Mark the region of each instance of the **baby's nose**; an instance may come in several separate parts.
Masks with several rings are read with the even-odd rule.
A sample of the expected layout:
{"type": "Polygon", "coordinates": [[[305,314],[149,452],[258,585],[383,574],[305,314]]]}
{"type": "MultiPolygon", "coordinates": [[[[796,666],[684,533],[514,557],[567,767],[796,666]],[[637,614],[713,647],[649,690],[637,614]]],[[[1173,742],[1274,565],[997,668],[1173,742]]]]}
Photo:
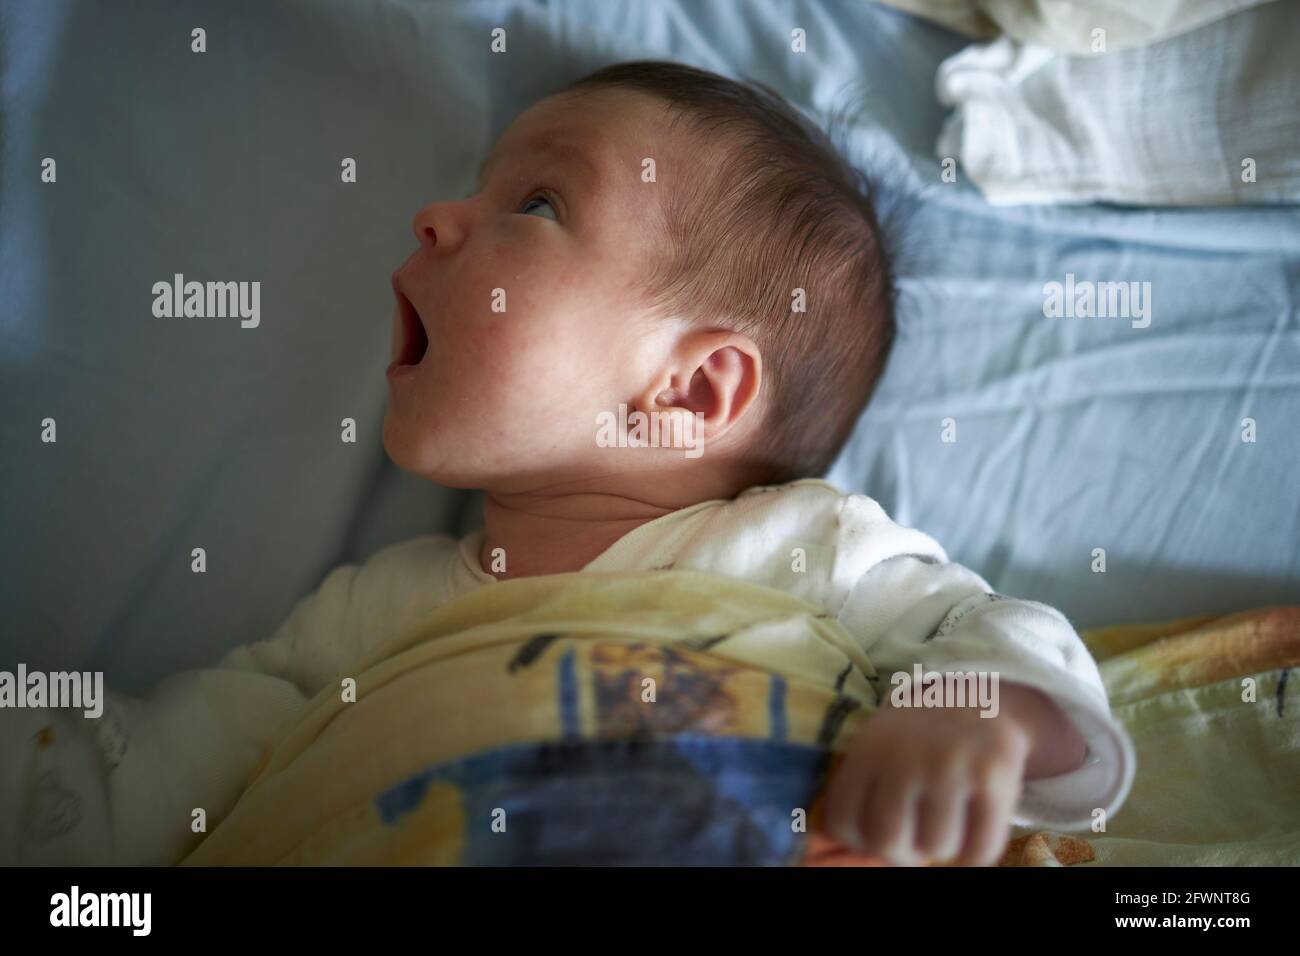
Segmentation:
{"type": "Polygon", "coordinates": [[[472,200],[452,200],[429,204],[417,212],[412,223],[412,230],[417,241],[423,249],[431,250],[436,248],[438,252],[445,255],[453,252],[462,244],[472,227],[474,204],[472,200]]]}
{"type": "Polygon", "coordinates": [[[432,212],[433,206],[427,206],[417,213],[412,224],[412,230],[417,241],[422,244],[427,243],[431,245],[436,245],[438,240],[437,229],[432,212]]]}

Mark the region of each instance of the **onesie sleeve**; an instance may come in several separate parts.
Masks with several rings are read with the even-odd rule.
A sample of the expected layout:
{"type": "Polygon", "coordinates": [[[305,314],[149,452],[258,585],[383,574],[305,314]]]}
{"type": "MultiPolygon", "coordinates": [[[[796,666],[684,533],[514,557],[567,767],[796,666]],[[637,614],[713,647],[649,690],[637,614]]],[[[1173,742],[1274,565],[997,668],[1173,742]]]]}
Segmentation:
{"type": "Polygon", "coordinates": [[[161,681],[142,699],[104,689],[102,714],[88,717],[82,710],[35,708],[0,710],[0,766],[17,769],[0,780],[0,864],[49,865],[163,865],[178,862],[231,810],[280,732],[310,699],[346,674],[347,667],[446,598],[444,561],[456,544],[443,536],[426,536],[379,552],[363,565],[350,564],[331,570],[317,590],[301,600],[270,639],[234,648],[214,667],[183,672],[161,681]],[[205,819],[205,830],[195,830],[199,810],[205,819]]]}
{"type": "Polygon", "coordinates": [[[1098,668],[1078,634],[1059,611],[1040,603],[1013,599],[994,593],[982,578],[965,567],[931,555],[901,554],[877,563],[852,586],[838,616],[843,627],[860,642],[878,672],[877,688],[882,706],[890,706],[891,675],[902,671],[910,676],[918,663],[924,672],[969,671],[996,673],[1000,683],[1018,683],[1040,690],[1076,725],[1088,748],[1083,762],[1077,769],[1054,776],[1026,781],[1012,823],[1068,831],[1091,827],[1097,808],[1112,816],[1128,795],[1135,768],[1134,749],[1126,730],[1112,715],[1098,668]]]}

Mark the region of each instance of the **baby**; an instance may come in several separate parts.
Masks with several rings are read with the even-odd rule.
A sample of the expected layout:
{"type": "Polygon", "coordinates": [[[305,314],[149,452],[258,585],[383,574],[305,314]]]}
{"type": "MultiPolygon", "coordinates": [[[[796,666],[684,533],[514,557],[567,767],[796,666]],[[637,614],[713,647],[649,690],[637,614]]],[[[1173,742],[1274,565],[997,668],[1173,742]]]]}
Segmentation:
{"type": "Polygon", "coordinates": [[[838,621],[882,674],[972,670],[998,678],[995,718],[963,707],[881,706],[845,751],[825,790],[825,831],[845,845],[896,864],[996,862],[1013,823],[1063,829],[1084,827],[1123,803],[1134,771],[1131,743],[1110,712],[1097,667],[1065,617],[1047,606],[1001,597],[925,535],[892,523],[875,502],[808,477],[824,473],[850,432],[882,371],[892,337],[892,291],[876,219],[862,183],[825,138],[773,94],[684,66],[643,61],[606,68],[535,104],[515,120],[484,162],[472,194],[420,208],[412,221],[417,247],[391,278],[396,301],[383,446],[398,466],[439,484],[484,491],[484,528],[460,541],[439,535],[418,538],[332,572],[270,640],[234,650],[217,669],[176,676],[146,701],[113,701],[90,749],[109,756],[93,771],[69,749],[54,780],[81,797],[81,823],[43,841],[24,832],[6,834],[11,851],[30,861],[173,862],[191,839],[185,807],[229,808],[279,727],[350,665],[453,598],[506,579],[580,571],[695,570],[739,578],[795,594],[838,621]],[[684,424],[691,454],[667,441],[597,441],[598,423],[639,416],[684,424]],[[142,783],[165,773],[176,785],[165,790],[142,783]]]}

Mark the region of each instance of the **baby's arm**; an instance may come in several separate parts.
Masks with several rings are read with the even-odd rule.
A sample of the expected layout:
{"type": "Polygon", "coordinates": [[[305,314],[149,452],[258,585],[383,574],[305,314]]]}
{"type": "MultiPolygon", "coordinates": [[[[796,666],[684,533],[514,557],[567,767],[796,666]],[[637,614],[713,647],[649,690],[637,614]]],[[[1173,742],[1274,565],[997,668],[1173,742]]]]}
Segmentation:
{"type": "Polygon", "coordinates": [[[455,543],[428,536],[381,551],[363,565],[345,565],[332,571],[314,593],[301,600],[271,639],[236,648],[214,667],[180,673],[161,682],[142,700],[108,691],[102,716],[87,719],[80,710],[29,709],[0,711],[0,766],[7,768],[0,786],[0,864],[169,864],[180,860],[202,837],[193,830],[194,810],[203,810],[209,832],[232,808],[280,731],[311,699],[363,655],[441,598],[431,567],[455,543]]]}
{"type": "Polygon", "coordinates": [[[905,863],[910,856],[944,859],[955,838],[949,821],[962,818],[962,862],[990,862],[1005,836],[1007,822],[1066,830],[1088,826],[1096,808],[1112,814],[1127,794],[1133,771],[1133,749],[1121,725],[1112,717],[1095,663],[1065,617],[1045,605],[992,595],[984,581],[961,565],[902,555],[879,564],[854,587],[840,615],[841,622],[861,641],[878,672],[881,709],[851,746],[828,794],[827,829],[848,842],[905,863]],[[981,717],[977,709],[893,708],[891,676],[900,672],[911,676],[918,662],[925,673],[960,671],[998,675],[998,717],[981,717]]]}
{"type": "Polygon", "coordinates": [[[155,865],[175,862],[201,838],[194,829],[197,809],[203,811],[208,831],[234,804],[274,735],[308,698],[290,682],[269,675],[218,667],[181,673],[163,680],[143,700],[105,689],[102,715],[92,718],[75,709],[23,709],[0,714],[0,762],[6,769],[0,801],[0,863],[30,865],[155,865]]]}

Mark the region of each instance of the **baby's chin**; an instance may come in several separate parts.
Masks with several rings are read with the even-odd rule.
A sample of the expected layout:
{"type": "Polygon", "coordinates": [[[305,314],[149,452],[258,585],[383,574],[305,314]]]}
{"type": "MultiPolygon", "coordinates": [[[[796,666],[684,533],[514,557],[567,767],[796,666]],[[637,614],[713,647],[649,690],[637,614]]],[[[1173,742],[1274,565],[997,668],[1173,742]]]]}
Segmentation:
{"type": "Polygon", "coordinates": [[[408,473],[446,487],[461,489],[481,489],[490,478],[482,469],[473,466],[475,457],[464,441],[458,441],[452,436],[438,436],[425,433],[414,434],[390,409],[385,416],[383,431],[383,447],[390,460],[399,468],[408,473]]]}
{"type": "Polygon", "coordinates": [[[442,484],[446,483],[441,464],[442,457],[436,445],[425,436],[411,434],[411,430],[390,407],[386,413],[383,426],[383,447],[390,460],[399,468],[409,473],[442,484]]]}

